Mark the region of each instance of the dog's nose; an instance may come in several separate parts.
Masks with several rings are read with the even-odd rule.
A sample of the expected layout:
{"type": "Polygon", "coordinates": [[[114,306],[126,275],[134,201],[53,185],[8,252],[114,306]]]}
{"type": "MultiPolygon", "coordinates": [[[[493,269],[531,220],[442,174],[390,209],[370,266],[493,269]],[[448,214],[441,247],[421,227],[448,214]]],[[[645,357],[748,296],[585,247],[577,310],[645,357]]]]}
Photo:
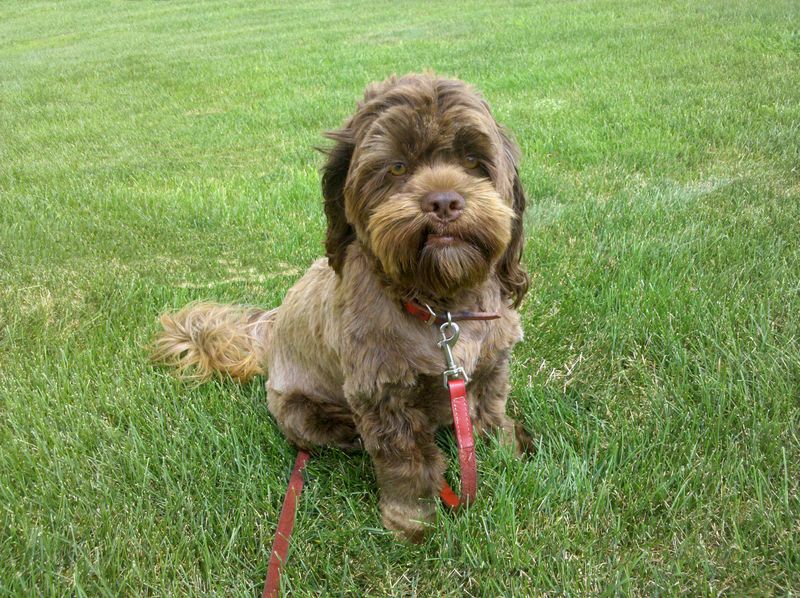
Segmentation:
{"type": "Polygon", "coordinates": [[[465,207],[465,200],[460,194],[454,191],[439,191],[429,193],[422,199],[422,210],[427,213],[431,213],[444,222],[454,221],[460,217],[465,207]]]}

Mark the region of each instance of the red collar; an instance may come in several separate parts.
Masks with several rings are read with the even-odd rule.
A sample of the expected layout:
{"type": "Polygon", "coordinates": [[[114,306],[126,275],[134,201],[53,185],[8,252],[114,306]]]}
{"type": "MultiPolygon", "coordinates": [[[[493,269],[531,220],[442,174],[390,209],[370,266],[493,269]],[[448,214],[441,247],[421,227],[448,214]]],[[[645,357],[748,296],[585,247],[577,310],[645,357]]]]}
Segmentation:
{"type": "MultiPolygon", "coordinates": [[[[426,305],[421,305],[415,301],[405,301],[403,307],[406,312],[427,324],[434,324],[441,325],[448,321],[447,313],[443,314],[438,314],[426,305]]],[[[449,312],[449,320],[455,322],[459,321],[476,320],[483,321],[497,319],[501,317],[499,313],[495,312],[483,312],[460,311],[456,312],[449,312]]]]}

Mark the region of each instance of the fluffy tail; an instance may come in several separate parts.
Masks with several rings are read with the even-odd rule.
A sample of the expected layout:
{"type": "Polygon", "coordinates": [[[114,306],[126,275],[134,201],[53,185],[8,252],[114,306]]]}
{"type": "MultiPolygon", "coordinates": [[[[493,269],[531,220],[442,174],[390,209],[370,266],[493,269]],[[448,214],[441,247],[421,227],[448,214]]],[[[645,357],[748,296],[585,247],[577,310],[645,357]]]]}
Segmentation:
{"type": "Polygon", "coordinates": [[[164,313],[160,320],[163,327],[154,341],[151,353],[151,360],[176,368],[178,376],[187,380],[202,382],[215,375],[223,377],[228,376],[243,383],[256,375],[266,374],[265,359],[273,322],[277,309],[267,311],[257,308],[207,303],[191,303],[176,313],[164,313]]]}

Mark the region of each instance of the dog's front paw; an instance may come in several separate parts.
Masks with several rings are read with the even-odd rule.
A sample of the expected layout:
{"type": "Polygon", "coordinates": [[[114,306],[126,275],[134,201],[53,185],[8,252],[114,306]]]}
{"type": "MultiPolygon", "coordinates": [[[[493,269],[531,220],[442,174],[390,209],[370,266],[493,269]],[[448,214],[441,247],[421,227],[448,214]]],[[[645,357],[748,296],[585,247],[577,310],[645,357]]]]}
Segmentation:
{"type": "Polygon", "coordinates": [[[495,435],[501,446],[508,447],[517,456],[532,455],[536,450],[536,444],[534,439],[522,425],[507,417],[504,417],[500,422],[494,421],[489,422],[479,419],[474,422],[474,429],[476,434],[495,435]]]}
{"type": "Polygon", "coordinates": [[[429,500],[421,500],[411,503],[400,502],[382,498],[380,505],[383,525],[388,529],[395,532],[407,541],[414,543],[421,543],[429,533],[435,510],[435,504],[429,500]]]}
{"type": "Polygon", "coordinates": [[[522,424],[515,422],[514,427],[514,434],[516,442],[516,446],[518,454],[531,455],[536,452],[536,445],[534,440],[530,433],[524,428],[522,424]]]}

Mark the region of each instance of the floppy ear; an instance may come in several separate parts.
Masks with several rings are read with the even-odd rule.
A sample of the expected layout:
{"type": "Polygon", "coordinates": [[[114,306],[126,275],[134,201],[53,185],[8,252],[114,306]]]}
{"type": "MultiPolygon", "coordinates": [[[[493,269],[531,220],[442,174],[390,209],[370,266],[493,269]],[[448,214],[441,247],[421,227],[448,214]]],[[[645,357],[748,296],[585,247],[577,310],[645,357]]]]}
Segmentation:
{"type": "Polygon", "coordinates": [[[344,190],[355,146],[354,129],[372,114],[373,110],[365,108],[373,101],[398,83],[398,78],[393,75],[382,82],[370,84],[365,91],[363,100],[357,104],[357,112],[341,129],[325,133],[325,137],[336,142],[332,148],[322,150],[327,156],[327,160],[322,169],[322,189],[324,200],[324,208],[327,220],[327,232],[325,244],[329,264],[339,276],[344,264],[347,248],[356,238],[355,231],[346,219],[344,190]]]}
{"type": "Polygon", "coordinates": [[[340,275],[344,262],[347,246],[355,239],[355,232],[346,219],[344,200],[344,188],[354,148],[351,131],[346,127],[340,130],[326,133],[326,137],[336,142],[332,148],[323,151],[327,154],[327,160],[322,169],[322,191],[324,199],[324,209],[327,220],[327,231],[325,243],[326,253],[330,265],[336,273],[340,275]]]}
{"type": "Polygon", "coordinates": [[[515,308],[519,307],[529,287],[529,277],[521,265],[524,243],[523,218],[526,203],[526,199],[519,175],[518,168],[519,150],[506,133],[501,131],[503,147],[509,170],[513,178],[511,183],[512,205],[516,216],[512,225],[511,240],[505,252],[501,257],[497,266],[497,273],[505,295],[512,300],[512,304],[515,308]]]}

